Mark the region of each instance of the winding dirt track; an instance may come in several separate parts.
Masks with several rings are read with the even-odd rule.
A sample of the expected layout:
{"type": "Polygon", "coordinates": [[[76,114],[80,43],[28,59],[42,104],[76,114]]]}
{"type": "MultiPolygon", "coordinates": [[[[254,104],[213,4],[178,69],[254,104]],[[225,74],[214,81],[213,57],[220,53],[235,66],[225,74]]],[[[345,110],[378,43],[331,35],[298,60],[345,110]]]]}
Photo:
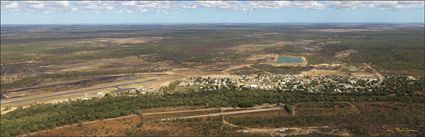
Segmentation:
{"type": "Polygon", "coordinates": [[[364,63],[364,65],[372,70],[373,70],[374,74],[378,77],[379,81],[377,82],[380,84],[384,81],[385,77],[383,75],[373,68],[368,64],[364,63]]]}
{"type": "Polygon", "coordinates": [[[215,113],[200,115],[191,116],[179,117],[173,118],[161,119],[161,121],[165,121],[179,119],[189,119],[196,118],[209,117],[213,117],[225,115],[243,114],[248,113],[262,112],[269,111],[280,110],[283,108],[279,107],[271,107],[269,108],[257,108],[248,110],[244,110],[228,112],[223,112],[215,113]]]}
{"type": "Polygon", "coordinates": [[[245,67],[252,68],[251,65],[252,64],[245,64],[243,65],[239,65],[230,67],[222,71],[224,74],[231,75],[230,72],[230,71],[238,69],[245,67]]]}

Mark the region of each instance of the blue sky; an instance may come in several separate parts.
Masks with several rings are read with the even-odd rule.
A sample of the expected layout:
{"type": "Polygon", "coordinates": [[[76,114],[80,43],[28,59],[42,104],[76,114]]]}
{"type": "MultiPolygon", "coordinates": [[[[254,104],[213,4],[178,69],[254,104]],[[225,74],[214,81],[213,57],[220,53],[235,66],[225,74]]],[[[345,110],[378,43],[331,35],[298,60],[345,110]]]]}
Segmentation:
{"type": "Polygon", "coordinates": [[[147,1],[102,2],[96,1],[77,2],[59,1],[50,1],[46,2],[36,1],[32,2],[20,1],[1,1],[1,24],[97,24],[144,23],[330,23],[424,23],[424,3],[420,1],[401,2],[395,1],[362,1],[358,2],[352,1],[345,2],[333,1],[309,1],[305,2],[295,1],[208,1],[186,1],[182,2],[174,1],[161,1],[157,2],[147,1]]]}

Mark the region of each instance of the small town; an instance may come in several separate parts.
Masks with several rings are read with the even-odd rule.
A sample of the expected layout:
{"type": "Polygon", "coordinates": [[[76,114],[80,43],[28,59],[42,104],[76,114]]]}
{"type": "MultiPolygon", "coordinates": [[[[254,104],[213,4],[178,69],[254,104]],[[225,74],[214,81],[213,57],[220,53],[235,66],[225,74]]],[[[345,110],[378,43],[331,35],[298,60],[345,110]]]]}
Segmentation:
{"type": "Polygon", "coordinates": [[[388,89],[386,85],[399,81],[400,86],[404,85],[400,83],[408,83],[416,81],[415,77],[407,76],[387,76],[385,83],[375,78],[361,78],[333,76],[313,76],[291,75],[283,75],[279,74],[265,73],[266,74],[246,75],[242,75],[234,77],[221,77],[217,78],[207,77],[191,77],[187,79],[171,82],[170,85],[178,83],[178,86],[183,87],[198,87],[202,91],[210,91],[222,89],[232,89],[243,90],[252,89],[267,90],[290,91],[300,91],[314,93],[314,92],[337,93],[364,92],[370,92],[388,89]]]}

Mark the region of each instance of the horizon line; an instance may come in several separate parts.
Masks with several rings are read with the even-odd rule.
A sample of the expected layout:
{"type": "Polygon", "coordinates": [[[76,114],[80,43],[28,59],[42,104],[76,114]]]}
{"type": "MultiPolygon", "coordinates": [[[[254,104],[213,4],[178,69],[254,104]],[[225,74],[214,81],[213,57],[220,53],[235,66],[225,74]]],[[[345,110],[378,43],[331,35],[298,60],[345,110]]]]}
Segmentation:
{"type": "Polygon", "coordinates": [[[425,22],[192,22],[194,23],[186,22],[176,22],[172,23],[36,23],[32,24],[18,23],[1,23],[0,25],[174,25],[195,24],[224,24],[222,25],[229,24],[289,24],[287,25],[296,24],[346,24],[420,24],[424,25],[425,23],[425,22]]]}

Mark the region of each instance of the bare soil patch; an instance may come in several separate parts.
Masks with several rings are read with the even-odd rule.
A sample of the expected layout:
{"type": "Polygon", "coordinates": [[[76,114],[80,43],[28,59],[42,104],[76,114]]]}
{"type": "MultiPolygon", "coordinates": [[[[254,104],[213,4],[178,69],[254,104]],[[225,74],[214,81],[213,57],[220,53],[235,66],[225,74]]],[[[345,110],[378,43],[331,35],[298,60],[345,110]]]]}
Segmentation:
{"type": "Polygon", "coordinates": [[[379,78],[373,73],[365,72],[353,72],[355,73],[351,73],[352,78],[353,77],[360,78],[377,78],[375,79],[379,78]]]}
{"type": "Polygon", "coordinates": [[[357,50],[351,49],[350,50],[346,50],[342,51],[336,53],[335,57],[338,58],[342,58],[350,56],[350,55],[359,52],[357,50]]]}
{"type": "Polygon", "coordinates": [[[301,75],[308,76],[327,76],[331,75],[336,76],[348,76],[350,75],[345,72],[343,72],[339,70],[327,70],[317,69],[313,69],[309,71],[302,72],[301,75]]]}
{"type": "Polygon", "coordinates": [[[99,38],[97,41],[105,43],[115,44],[120,45],[140,45],[144,44],[148,42],[161,40],[163,38],[161,37],[136,37],[132,38],[99,38]]]}

